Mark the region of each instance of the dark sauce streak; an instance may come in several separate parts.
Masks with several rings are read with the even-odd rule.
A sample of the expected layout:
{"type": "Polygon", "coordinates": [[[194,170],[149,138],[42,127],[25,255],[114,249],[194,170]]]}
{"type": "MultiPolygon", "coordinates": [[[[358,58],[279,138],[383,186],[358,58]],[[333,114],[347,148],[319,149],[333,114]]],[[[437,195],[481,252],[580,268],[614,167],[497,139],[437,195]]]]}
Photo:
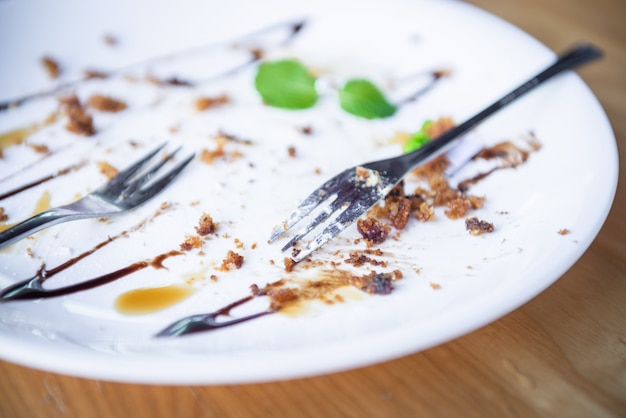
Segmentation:
{"type": "MultiPolygon", "coordinates": [[[[0,103],[0,112],[20,106],[29,101],[54,95],[74,88],[83,83],[96,79],[102,79],[109,78],[115,75],[123,73],[126,68],[122,68],[117,70],[109,72],[93,71],[88,71],[84,77],[78,80],[61,84],[50,90],[38,92],[18,98],[8,100],[0,103]]],[[[297,35],[306,23],[306,21],[300,21],[295,23],[292,22],[282,23],[269,27],[256,33],[258,35],[266,31],[273,30],[282,26],[287,26],[291,29],[289,34],[283,43],[287,42],[297,35]]],[[[259,60],[261,56],[255,51],[251,51],[252,59],[243,65],[233,70],[226,71],[226,76],[234,73],[259,60]]],[[[144,65],[161,60],[169,57],[157,57],[145,62],[129,66],[130,67],[143,64],[144,65]]],[[[194,51],[183,51],[175,55],[182,55],[186,53],[193,52],[194,51]]],[[[175,83],[172,85],[187,85],[187,81],[181,84],[175,83]]],[[[216,46],[212,44],[204,48],[210,48],[216,46]]]]}
{"type": "Polygon", "coordinates": [[[450,75],[450,71],[441,69],[441,70],[431,71],[428,75],[430,79],[427,84],[410,95],[396,102],[396,105],[399,106],[415,101],[420,97],[424,95],[434,88],[438,81],[450,75]]]}
{"type": "Polygon", "coordinates": [[[0,302],[14,300],[27,300],[56,297],[70,294],[98,287],[139,271],[147,267],[152,267],[156,269],[165,268],[162,263],[166,258],[183,254],[178,251],[170,251],[170,252],[158,255],[151,260],[135,262],[127,266],[117,270],[79,283],[58,288],[48,289],[42,287],[45,281],[59,272],[77,262],[78,257],[67,262],[56,268],[49,271],[43,266],[38,271],[34,277],[15,284],[4,289],[0,294],[0,302]]]}
{"type": "Polygon", "coordinates": [[[0,200],[2,200],[15,195],[29,189],[54,179],[68,174],[81,168],[87,163],[82,162],[65,168],[60,170],[55,173],[46,176],[32,182],[26,184],[17,188],[4,193],[0,195],[0,200]]]}
{"type": "Polygon", "coordinates": [[[66,261],[54,268],[47,270],[44,263],[33,277],[11,285],[0,291],[0,302],[12,300],[19,300],[45,298],[59,296],[93,288],[110,282],[150,266],[156,269],[164,268],[163,261],[169,257],[183,254],[178,251],[172,251],[156,256],[152,260],[136,262],[119,270],[77,284],[55,289],[43,289],[43,283],[47,280],[79,262],[119,238],[128,236],[128,234],[141,228],[149,221],[163,214],[165,210],[159,210],[151,217],[122,232],[99,243],[92,248],[66,261]]]}
{"type": "Polygon", "coordinates": [[[218,319],[223,316],[230,316],[230,311],[236,307],[244,304],[254,299],[257,295],[249,295],[211,313],[205,314],[192,315],[177,321],[167,327],[154,336],[157,337],[175,337],[214,330],[242,323],[270,314],[275,313],[276,309],[270,309],[253,314],[229,320],[218,322],[218,319]]]}

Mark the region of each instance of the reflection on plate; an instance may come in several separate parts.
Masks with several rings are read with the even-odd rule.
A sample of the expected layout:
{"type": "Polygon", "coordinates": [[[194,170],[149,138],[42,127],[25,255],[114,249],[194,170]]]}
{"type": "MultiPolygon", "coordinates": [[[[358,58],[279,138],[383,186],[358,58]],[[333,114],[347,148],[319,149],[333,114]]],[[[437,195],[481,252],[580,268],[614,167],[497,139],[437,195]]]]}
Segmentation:
{"type": "MultiPolygon", "coordinates": [[[[33,7],[15,3],[2,4],[0,31],[7,31],[28,15],[35,32],[0,53],[12,66],[2,69],[0,101],[23,96],[81,78],[83,69],[105,71],[111,76],[73,85],[67,90],[84,102],[97,93],[122,100],[127,108],[115,113],[89,108],[95,134],[85,137],[67,130],[67,113],[42,123],[59,108],[58,94],[35,99],[0,114],[0,132],[14,132],[15,146],[4,136],[0,173],[2,193],[67,168],[65,173],[0,201],[10,223],[40,208],[66,203],[102,184],[108,168],[121,168],[164,140],[199,155],[173,186],[138,210],[115,218],[80,221],[53,227],[0,252],[0,286],[4,288],[33,275],[42,267],[47,271],[98,248],[45,281],[51,289],[70,285],[139,263],[143,266],[101,286],[48,299],[0,302],[0,355],[5,359],[38,368],[99,379],[157,383],[215,383],[248,382],[307,376],[370,364],[425,349],[471,331],[520,306],[555,281],[581,256],[598,232],[608,212],[616,188],[617,167],[616,149],[610,126],[595,98],[575,74],[565,74],[477,128],[473,135],[486,145],[534,137],[543,147],[516,170],[501,170],[471,187],[472,195],[487,197],[483,206],[470,213],[495,225],[493,232],[476,236],[467,233],[463,219],[450,220],[439,207],[432,222],[413,221],[368,253],[372,260],[359,267],[345,261],[352,251],[364,255],[368,247],[354,227],[292,271],[286,271],[279,245],[266,243],[271,230],[300,200],[324,180],[351,165],[399,153],[398,132],[416,132],[424,120],[448,116],[460,122],[553,60],[553,54],[528,36],[496,18],[459,2],[363,2],[356,11],[328,0],[305,6],[279,0],[256,4],[236,1],[216,7],[201,1],[188,8],[138,3],[131,7],[116,1],[88,7],[74,2],[33,7]],[[278,281],[299,288],[344,270],[356,276],[401,271],[389,295],[375,295],[347,285],[279,312],[219,330],[177,338],[154,338],[161,329],[184,316],[212,312],[278,281]],[[296,58],[319,75],[320,99],[311,109],[291,111],[264,106],[253,86],[258,59],[296,58]],[[335,89],[349,78],[369,78],[393,98],[405,94],[409,77],[444,68],[452,73],[414,101],[402,106],[392,118],[366,121],[341,111],[335,89]],[[38,61],[43,56],[54,57],[60,65],[60,80],[49,80],[38,61]],[[217,229],[202,235],[200,219],[208,213],[217,229]],[[293,22],[305,22],[295,35],[293,22]],[[207,110],[196,101],[209,98],[207,110]]],[[[227,312],[236,318],[267,309],[267,297],[259,296],[227,312]]],[[[472,161],[450,180],[457,182],[484,168],[472,161]]],[[[408,178],[407,189],[419,187],[415,179],[408,178]]]]}

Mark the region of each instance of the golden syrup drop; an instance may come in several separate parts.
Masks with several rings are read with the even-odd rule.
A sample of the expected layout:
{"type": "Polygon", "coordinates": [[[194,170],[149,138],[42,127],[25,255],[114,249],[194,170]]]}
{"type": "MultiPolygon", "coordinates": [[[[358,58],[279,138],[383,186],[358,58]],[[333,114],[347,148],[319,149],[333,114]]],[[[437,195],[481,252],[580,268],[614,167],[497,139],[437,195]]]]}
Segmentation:
{"type": "Polygon", "coordinates": [[[192,294],[195,291],[189,287],[178,285],[171,285],[162,287],[134,289],[120,295],[115,302],[115,308],[120,312],[126,314],[146,314],[162,310],[171,306],[183,300],[192,294]]]}
{"type": "Polygon", "coordinates": [[[3,151],[10,147],[18,145],[24,142],[24,140],[36,131],[37,129],[36,125],[32,125],[30,126],[24,127],[0,134],[0,151],[3,151]]]}

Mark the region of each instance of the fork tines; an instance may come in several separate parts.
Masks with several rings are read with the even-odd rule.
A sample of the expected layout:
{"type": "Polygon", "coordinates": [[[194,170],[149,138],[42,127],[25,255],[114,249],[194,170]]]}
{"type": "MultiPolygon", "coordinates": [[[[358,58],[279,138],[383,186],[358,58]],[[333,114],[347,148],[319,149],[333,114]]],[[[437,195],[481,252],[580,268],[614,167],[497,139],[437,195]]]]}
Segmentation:
{"type": "Polygon", "coordinates": [[[115,196],[114,200],[120,203],[127,199],[138,201],[146,200],[158,193],[166,186],[191,162],[195,155],[193,153],[170,170],[158,180],[153,182],[146,187],[142,187],[149,183],[162,168],[167,163],[172,160],[182,147],[179,147],[162,158],[150,168],[142,172],[154,157],[167,146],[167,141],[157,147],[132,165],[126,169],[122,171],[108,183],[103,186],[99,191],[102,195],[115,196]]]}
{"type": "MultiPolygon", "coordinates": [[[[317,189],[302,202],[286,220],[275,227],[268,241],[270,244],[282,236],[295,225],[311,214],[326,201],[327,205],[321,209],[308,224],[302,228],[282,247],[281,251],[285,251],[296,246],[298,242],[334,214],[335,219],[317,235],[309,241],[304,249],[294,249],[291,255],[292,261],[297,262],[302,260],[332,239],[352,224],[363,214],[380,200],[390,190],[390,184],[383,182],[368,184],[359,174],[359,170],[367,170],[362,167],[352,167],[329,180],[317,189]],[[373,189],[373,193],[363,193],[365,188],[373,189]]],[[[369,170],[375,175],[376,171],[369,170]]]]}

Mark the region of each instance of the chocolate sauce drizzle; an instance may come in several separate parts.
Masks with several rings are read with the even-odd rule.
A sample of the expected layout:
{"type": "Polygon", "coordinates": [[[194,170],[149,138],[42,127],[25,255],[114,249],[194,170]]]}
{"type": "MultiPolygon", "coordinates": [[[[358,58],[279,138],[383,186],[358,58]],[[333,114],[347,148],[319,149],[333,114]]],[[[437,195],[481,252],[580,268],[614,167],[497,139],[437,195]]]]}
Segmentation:
{"type": "Polygon", "coordinates": [[[211,313],[192,315],[184,318],[173,323],[154,336],[157,337],[175,337],[208,331],[231,326],[245,322],[270,314],[274,313],[278,310],[271,307],[263,311],[233,319],[217,322],[220,317],[226,317],[230,316],[230,311],[234,308],[244,304],[254,299],[257,295],[249,295],[211,313]]]}
{"type": "MultiPolygon", "coordinates": [[[[64,83],[50,90],[37,92],[32,94],[9,100],[0,103],[0,112],[20,106],[29,101],[58,94],[76,87],[79,85],[94,79],[106,79],[121,74],[129,68],[144,65],[153,64],[160,61],[191,53],[196,52],[200,49],[209,49],[215,47],[215,44],[210,44],[197,49],[182,51],[173,55],[157,57],[144,62],[135,64],[109,72],[88,71],[84,77],[78,80],[64,83]]],[[[256,36],[260,36],[264,33],[284,27],[288,27],[289,33],[282,43],[287,43],[300,32],[307,21],[301,21],[280,23],[260,30],[254,33],[240,38],[244,39],[256,36]]],[[[225,75],[230,75],[251,64],[259,60],[262,56],[258,50],[249,50],[252,56],[251,60],[240,66],[234,69],[229,70],[225,75]]],[[[185,81],[181,83],[177,82],[167,84],[174,85],[186,86],[194,83],[185,81]]],[[[170,82],[176,81],[172,79],[170,82]]]]}
{"type": "Polygon", "coordinates": [[[45,263],[40,267],[34,276],[9,286],[0,291],[0,302],[15,300],[27,300],[56,297],[94,288],[108,283],[148,267],[158,269],[165,268],[162,263],[169,257],[183,254],[178,251],[170,251],[159,255],[149,260],[139,261],[117,270],[79,283],[58,288],[47,289],[43,287],[44,282],[84,259],[119,238],[128,236],[128,234],[141,228],[148,222],[164,213],[167,208],[158,211],[151,217],[124,231],[99,243],[89,250],[78,255],[49,270],[45,268],[45,263]]]}
{"type": "Polygon", "coordinates": [[[68,174],[81,168],[87,163],[81,162],[62,169],[54,173],[41,178],[32,182],[26,184],[17,188],[4,193],[0,195],[0,200],[2,200],[15,195],[31,188],[39,185],[54,179],[68,174]]]}

